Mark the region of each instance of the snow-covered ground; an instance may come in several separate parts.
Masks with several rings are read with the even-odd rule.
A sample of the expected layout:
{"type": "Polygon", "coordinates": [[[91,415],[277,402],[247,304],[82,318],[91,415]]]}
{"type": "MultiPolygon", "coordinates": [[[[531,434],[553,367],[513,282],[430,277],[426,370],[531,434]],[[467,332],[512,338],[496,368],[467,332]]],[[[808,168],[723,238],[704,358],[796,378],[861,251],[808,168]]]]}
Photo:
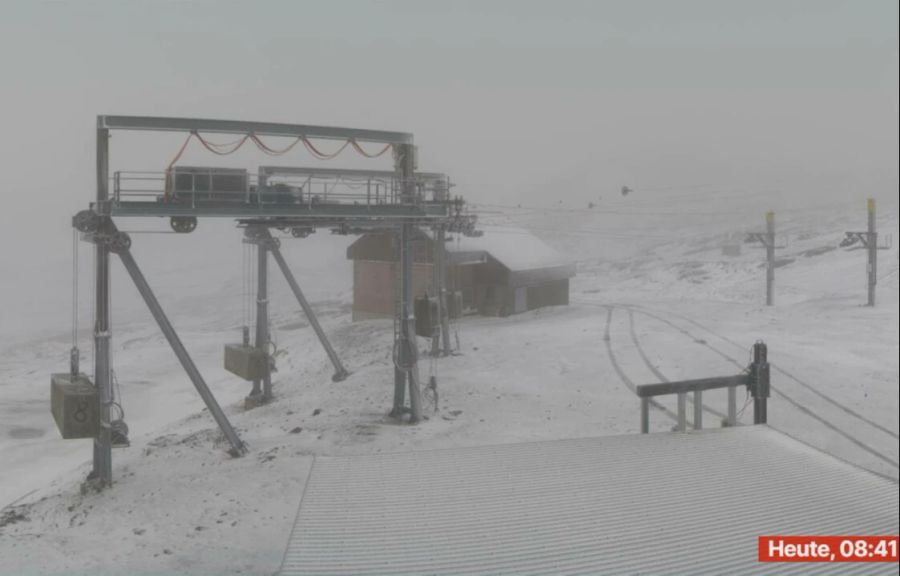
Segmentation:
{"type": "MultiPolygon", "coordinates": [[[[568,306],[543,309],[508,318],[467,318],[455,326],[461,346],[458,356],[421,362],[422,377],[438,377],[439,409],[428,403],[428,420],[416,426],[398,425],[385,416],[393,395],[390,321],[350,322],[350,268],[343,255],[349,239],[320,233],[307,240],[284,243],[286,254],[351,376],[333,384],[329,362],[283,283],[272,271],[272,315],[279,351],[274,403],[248,411],[242,405],[249,386],[222,370],[222,344],[239,339],[243,303],[239,234],[223,224],[191,240],[169,236],[141,238],[137,256],[193,357],[250,450],[244,458],[229,458],[218,430],[157,329],[121,276],[115,283],[115,367],[132,435],[132,447],[114,451],[115,486],[100,494],[81,487],[89,466],[90,442],[60,440],[49,412],[49,372],[66,370],[69,335],[37,333],[6,346],[0,358],[0,506],[9,504],[0,515],[0,573],[21,574],[270,574],[278,567],[312,459],[316,454],[354,454],[638,432],[639,404],[629,386],[638,383],[736,373],[745,365],[752,342],[765,339],[774,368],[769,424],[848,461],[894,478],[898,477],[898,307],[897,248],[880,252],[879,306],[865,308],[865,252],[836,248],[845,230],[864,227],[863,204],[778,213],[779,230],[788,245],[778,251],[776,307],[763,307],[763,251],[745,244],[739,257],[721,255],[723,235],[762,228],[762,212],[748,212],[748,216],[702,215],[709,208],[700,197],[678,201],[686,215],[672,218],[663,202],[634,203],[642,218],[580,209],[508,210],[482,219],[487,223],[524,225],[580,261],[568,306]],[[215,246],[228,237],[227,251],[215,246]]],[[[898,237],[897,208],[881,207],[880,230],[898,237]]],[[[725,411],[725,392],[704,394],[704,403],[714,411],[725,411]]],[[[656,410],[651,415],[652,431],[669,430],[674,422],[656,410]]],[[[719,425],[712,411],[704,415],[706,427],[719,425]]],[[[740,419],[749,424],[753,410],[747,407],[740,419]]],[[[80,343],[89,352],[88,331],[80,343]]]]}

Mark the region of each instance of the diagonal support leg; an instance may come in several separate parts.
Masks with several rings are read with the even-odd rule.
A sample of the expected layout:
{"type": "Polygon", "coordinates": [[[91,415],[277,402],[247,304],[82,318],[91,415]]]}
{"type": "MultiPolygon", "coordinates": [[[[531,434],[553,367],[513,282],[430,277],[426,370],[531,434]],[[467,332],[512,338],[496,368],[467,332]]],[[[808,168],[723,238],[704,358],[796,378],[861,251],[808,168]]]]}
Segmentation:
{"type": "MultiPolygon", "coordinates": [[[[336,382],[344,380],[349,374],[342,364],[337,354],[317,319],[315,313],[306,299],[300,287],[288,266],[276,242],[269,242],[269,250],[284,276],[297,300],[304,312],[333,365],[335,370],[332,380],[336,382]]],[[[266,229],[266,233],[271,238],[270,233],[266,229]]]]}
{"type": "Polygon", "coordinates": [[[126,234],[119,232],[116,236],[116,241],[112,251],[117,253],[163,333],[207,407],[231,445],[231,455],[237,456],[245,452],[246,448],[227,418],[190,357],[155,296],[130,251],[130,240],[126,234]]]}

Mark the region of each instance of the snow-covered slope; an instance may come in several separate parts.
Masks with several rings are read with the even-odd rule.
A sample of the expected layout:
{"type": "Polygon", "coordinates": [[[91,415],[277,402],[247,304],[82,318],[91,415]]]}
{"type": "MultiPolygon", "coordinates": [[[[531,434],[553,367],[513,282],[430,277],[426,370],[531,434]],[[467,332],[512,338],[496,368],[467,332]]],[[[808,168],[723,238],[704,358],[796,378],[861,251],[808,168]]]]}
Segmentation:
{"type": "MultiPolygon", "coordinates": [[[[132,434],[132,447],[114,451],[115,486],[100,494],[82,487],[91,452],[89,442],[59,440],[48,410],[48,373],[66,369],[67,336],[19,342],[0,356],[0,506],[15,502],[0,514],[0,574],[146,573],[269,574],[278,567],[312,458],[318,454],[354,454],[638,432],[639,406],[629,386],[660,380],[736,373],[747,361],[747,349],[757,339],[768,341],[775,391],[769,405],[770,425],[856,464],[897,478],[898,348],[897,249],[881,251],[879,306],[865,308],[865,252],[835,248],[846,230],[864,226],[863,210],[829,207],[811,213],[785,211],[777,220],[788,245],[778,251],[776,307],[764,307],[763,252],[746,244],[738,258],[721,255],[723,236],[761,228],[763,214],[706,218],[647,215],[640,218],[585,210],[506,211],[493,221],[528,226],[550,244],[579,260],[579,274],[572,282],[571,306],[543,309],[507,318],[466,318],[455,327],[461,345],[460,356],[421,362],[422,377],[437,376],[439,407],[428,401],[428,420],[417,426],[397,425],[385,416],[392,398],[391,322],[350,322],[350,273],[342,252],[347,240],[321,235],[284,246],[351,376],[341,383],[331,383],[328,360],[279,278],[273,278],[273,317],[279,351],[275,402],[247,412],[241,402],[249,387],[221,369],[222,344],[238,339],[241,315],[240,249],[232,275],[214,276],[223,263],[212,257],[199,266],[184,256],[177,267],[161,263],[148,275],[192,355],[251,451],[243,458],[231,459],[214,424],[148,315],[118,313],[114,344],[116,369],[132,434]],[[214,291],[204,276],[217,278],[214,291]]],[[[881,209],[880,228],[897,238],[896,207],[881,209]]],[[[725,394],[708,393],[703,400],[714,412],[725,410],[725,394]]],[[[653,431],[669,430],[673,423],[661,412],[651,414],[653,431]]],[[[706,203],[682,201],[677,209],[700,212],[706,203]]],[[[659,203],[639,208],[646,212],[676,210],[659,203]]],[[[715,412],[705,415],[706,426],[718,425],[715,412]]],[[[132,290],[117,282],[117,295],[132,290]]],[[[749,408],[740,420],[750,422],[749,408]]]]}

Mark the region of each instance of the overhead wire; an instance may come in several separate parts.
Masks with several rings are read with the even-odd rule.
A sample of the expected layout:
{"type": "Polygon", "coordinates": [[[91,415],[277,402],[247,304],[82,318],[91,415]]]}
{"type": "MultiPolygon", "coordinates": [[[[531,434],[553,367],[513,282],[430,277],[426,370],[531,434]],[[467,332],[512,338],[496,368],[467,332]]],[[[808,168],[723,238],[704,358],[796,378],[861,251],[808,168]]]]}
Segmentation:
{"type": "Polygon", "coordinates": [[[385,153],[392,148],[392,144],[387,144],[379,151],[374,153],[370,153],[364,150],[359,144],[354,137],[349,140],[352,147],[360,154],[368,158],[375,158],[379,157],[385,153]]]}
{"type": "MultiPolygon", "coordinates": [[[[667,235],[653,234],[640,234],[608,229],[584,228],[578,229],[568,225],[556,227],[546,225],[534,226],[522,221],[544,214],[570,214],[632,216],[700,217],[722,215],[746,215],[749,211],[694,212],[676,211],[632,211],[583,208],[521,207],[502,204],[478,203],[473,205],[472,213],[480,216],[481,228],[493,228],[491,234],[522,234],[526,231],[502,229],[508,225],[525,227],[528,232],[551,232],[557,234],[580,236],[592,236],[621,239],[652,240],[666,241],[671,240],[684,240],[709,235],[706,231],[687,234],[675,232],[667,235]],[[494,208],[492,210],[479,210],[478,206],[494,208]]],[[[783,208],[779,213],[809,210],[809,207],[783,208]]],[[[844,200],[825,205],[826,206],[843,206],[855,201],[844,200]]]]}
{"type": "Polygon", "coordinates": [[[260,140],[255,134],[251,134],[250,137],[260,150],[270,155],[277,156],[283,155],[291,150],[301,141],[302,137],[298,137],[291,143],[283,149],[277,150],[270,147],[260,140]]]}
{"type": "MultiPolygon", "coordinates": [[[[478,214],[481,207],[505,211],[498,213],[508,217],[524,217],[539,214],[580,214],[628,216],[723,216],[746,215],[754,211],[751,209],[743,209],[704,211],[667,210],[621,210],[622,204],[613,205],[611,209],[597,203],[593,208],[565,208],[499,204],[479,202],[469,203],[470,208],[478,214]]],[[[817,204],[814,208],[845,206],[856,202],[856,200],[843,200],[825,204],[817,204]]],[[[777,213],[805,212],[810,210],[810,206],[797,206],[778,209],[777,213]]],[[[483,210],[479,213],[487,214],[499,214],[496,212],[487,212],[483,210]]]]}
{"type": "Polygon", "coordinates": [[[350,144],[350,140],[345,141],[337,150],[331,153],[324,153],[317,149],[307,138],[303,137],[302,141],[307,150],[315,157],[318,159],[325,160],[332,159],[339,155],[350,144]]]}
{"type": "Polygon", "coordinates": [[[558,227],[538,227],[528,226],[526,230],[519,230],[511,229],[498,224],[482,224],[480,228],[487,230],[492,234],[505,234],[522,235],[531,232],[550,232],[569,235],[583,235],[623,239],[646,240],[656,240],[667,241],[675,239],[685,239],[697,236],[705,235],[707,233],[698,233],[686,235],[673,234],[669,236],[641,234],[630,234],[626,233],[593,229],[583,230],[577,230],[558,227]]]}
{"type": "Polygon", "coordinates": [[[209,141],[202,137],[199,133],[195,132],[196,137],[207,150],[217,155],[223,156],[232,154],[242,147],[245,142],[250,139],[250,135],[244,135],[243,137],[228,143],[214,143],[209,141]]]}

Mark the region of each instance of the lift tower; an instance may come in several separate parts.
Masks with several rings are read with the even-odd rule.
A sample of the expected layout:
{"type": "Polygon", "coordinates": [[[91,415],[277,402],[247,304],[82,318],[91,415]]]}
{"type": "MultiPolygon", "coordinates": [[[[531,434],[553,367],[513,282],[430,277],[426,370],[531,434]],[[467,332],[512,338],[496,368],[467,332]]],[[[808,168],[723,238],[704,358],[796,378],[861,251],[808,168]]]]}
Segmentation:
{"type": "MultiPolygon", "coordinates": [[[[64,401],[92,388],[97,417],[79,432],[94,437],[92,476],[102,487],[112,482],[112,424],[110,414],[114,402],[110,353],[110,254],[117,254],[176,355],[230,445],[232,454],[239,457],[246,449],[193,362],[131,253],[131,237],[116,228],[115,217],[169,217],[174,232],[193,232],[200,217],[235,218],[260,248],[257,346],[267,345],[267,287],[264,283],[268,254],[272,253],[335,367],[335,382],[348,375],[325,336],[279,250],[278,240],[272,237],[269,229],[290,230],[296,238],[305,236],[309,230],[326,227],[341,233],[364,233],[371,230],[394,230],[398,236],[402,280],[397,312],[400,321],[395,336],[394,402],[391,413],[398,418],[408,413],[411,423],[422,418],[412,296],[412,241],[417,227],[443,226],[446,230],[465,234],[474,232],[474,217],[462,212],[462,198],[450,199],[446,193],[427,195],[422,176],[416,173],[415,149],[411,133],[261,122],[154,117],[98,116],[96,134],[96,201],[73,217],[73,224],[84,240],[94,244],[96,258],[93,384],[84,375],[54,375],[52,392],[64,401]],[[269,186],[263,176],[252,186],[246,170],[232,169],[227,174],[243,178],[243,187],[215,190],[216,169],[179,169],[175,164],[192,139],[219,155],[231,153],[250,142],[269,155],[282,155],[301,142],[317,159],[331,159],[349,146],[365,157],[376,158],[389,150],[393,152],[396,193],[356,195],[284,195],[281,188],[269,186]],[[110,179],[109,140],[111,130],[187,133],[187,138],[167,170],[159,175],[160,189],[123,191],[123,174],[118,172],[110,179]],[[333,154],[320,153],[311,140],[335,140],[341,145],[333,154]],[[262,137],[291,138],[292,143],[280,151],[261,141],[262,137]],[[234,143],[216,144],[204,139],[209,134],[239,135],[234,143]],[[195,179],[189,189],[180,188],[179,179],[182,174],[195,179]],[[367,152],[360,144],[383,144],[379,152],[367,152]],[[409,390],[410,406],[405,407],[405,391],[409,390]],[[111,179],[114,183],[113,195],[108,188],[111,179]]],[[[264,374],[259,383],[261,393],[271,395],[271,380],[264,374]]],[[[149,179],[145,172],[135,179],[145,182],[149,179]]],[[[376,172],[349,171],[357,176],[376,172]]]]}
{"type": "MultiPolygon", "coordinates": [[[[399,329],[395,335],[394,351],[395,379],[394,400],[391,415],[396,418],[408,411],[410,415],[410,421],[414,423],[420,420],[422,415],[418,367],[417,362],[418,356],[413,305],[413,255],[412,242],[415,232],[415,225],[409,222],[400,223],[399,239],[400,293],[399,310],[395,310],[395,314],[399,314],[399,329]],[[404,399],[405,391],[408,386],[410,405],[407,411],[404,399]]],[[[401,202],[415,204],[416,190],[414,175],[416,164],[416,148],[410,143],[394,147],[394,161],[401,187],[401,202]]]]}
{"type": "Polygon", "coordinates": [[[879,235],[876,228],[876,207],[874,198],[868,198],[866,203],[867,209],[867,231],[846,231],[845,245],[850,245],[858,241],[866,249],[867,253],[866,279],[867,291],[867,306],[874,307],[876,302],[877,268],[878,250],[891,248],[891,235],[886,236],[884,245],[879,246],[879,235]]]}

